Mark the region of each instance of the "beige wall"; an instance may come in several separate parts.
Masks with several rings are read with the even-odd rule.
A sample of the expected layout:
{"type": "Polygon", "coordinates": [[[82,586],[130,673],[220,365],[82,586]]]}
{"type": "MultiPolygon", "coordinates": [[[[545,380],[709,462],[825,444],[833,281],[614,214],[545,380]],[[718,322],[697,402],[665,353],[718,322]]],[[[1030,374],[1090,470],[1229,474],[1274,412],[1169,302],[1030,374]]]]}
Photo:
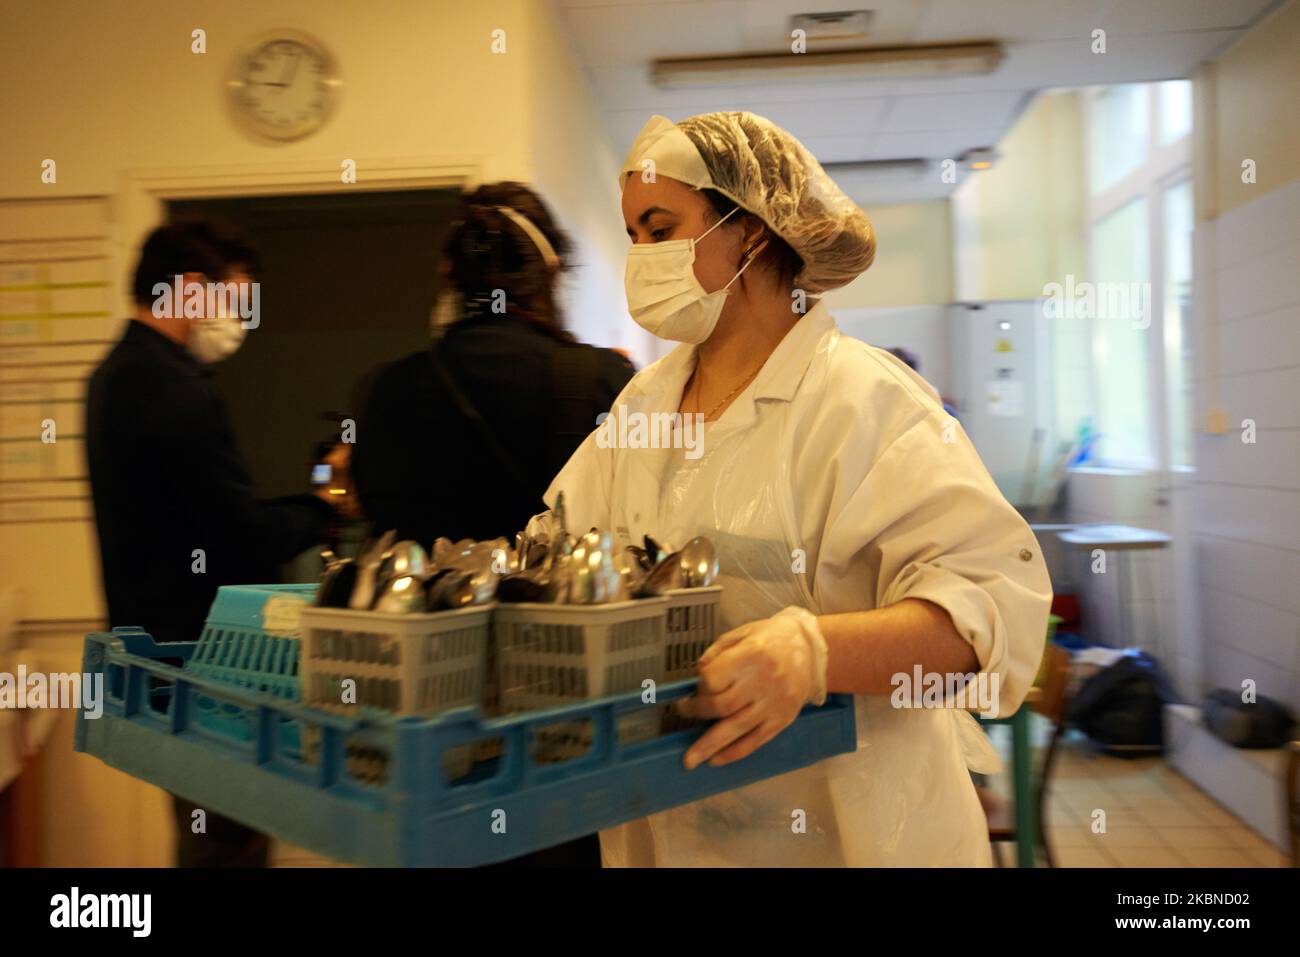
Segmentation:
{"type": "Polygon", "coordinates": [[[659,354],[653,338],[633,323],[627,313],[622,279],[628,241],[623,224],[617,179],[622,160],[603,132],[591,92],[558,12],[549,1],[528,5],[525,75],[530,93],[528,156],[535,185],[561,215],[562,225],[576,242],[573,271],[567,276],[566,319],[571,329],[584,340],[628,349],[641,366],[659,354]]]}
{"type": "Polygon", "coordinates": [[[961,300],[1020,299],[1040,297],[1047,282],[1061,282],[1066,274],[1082,275],[1085,263],[1083,235],[1084,199],[1083,142],[1079,94],[1070,92],[1040,94],[998,145],[1001,156],[992,170],[972,173],[958,188],[952,201],[954,236],[956,240],[955,297],[961,300]]]}
{"type": "MultiPolygon", "coordinates": [[[[491,54],[490,30],[505,28],[518,47],[523,45],[528,15],[523,0],[471,6],[444,0],[400,0],[367,6],[363,17],[350,5],[287,0],[272,7],[253,3],[215,5],[191,0],[161,5],[133,0],[109,6],[54,0],[12,8],[0,41],[0,57],[6,65],[6,100],[15,107],[6,124],[6,149],[0,157],[0,183],[5,196],[114,194],[124,170],[136,167],[262,166],[356,160],[363,180],[366,160],[378,157],[455,157],[476,162],[482,179],[528,176],[527,127],[521,118],[528,87],[523,53],[491,54]],[[228,119],[222,86],[235,51],[256,33],[285,25],[311,32],[336,55],[345,84],[338,112],[322,130],[296,143],[269,145],[247,139],[228,119]],[[49,187],[39,181],[41,159],[58,161],[59,184],[49,187]],[[207,31],[207,53],[190,53],[190,32],[199,26],[207,31]]],[[[324,188],[338,187],[338,177],[321,182],[324,188]]]]}
{"type": "Polygon", "coordinates": [[[1214,61],[1202,67],[1194,76],[1196,109],[1196,207],[1198,222],[1226,213],[1300,177],[1300,125],[1294,120],[1300,107],[1300,2],[1290,0],[1268,16],[1214,61]],[[1256,183],[1243,183],[1242,162],[1248,159],[1256,161],[1256,183]]]}
{"type": "Polygon", "coordinates": [[[111,7],[56,0],[13,9],[0,39],[0,62],[6,63],[6,101],[15,108],[6,121],[6,148],[0,155],[0,197],[112,195],[119,206],[118,258],[122,269],[129,267],[142,234],[156,217],[157,207],[124,190],[123,176],[141,169],[240,171],[252,178],[289,168],[317,170],[320,191],[343,188],[336,173],[344,158],[357,161],[359,185],[366,186],[368,164],[457,165],[477,180],[518,179],[538,185],[564,226],[579,239],[578,268],[567,279],[576,331],[592,341],[641,349],[640,332],[626,315],[621,285],[623,233],[617,203],[615,158],[551,0],[496,0],[484,5],[443,0],[393,0],[367,6],[362,17],[352,5],[286,0],[271,8],[251,2],[219,5],[191,0],[163,5],[130,0],[111,7]],[[336,55],[345,85],[338,112],[322,130],[296,143],[270,145],[250,140],[228,119],[222,86],[235,49],[261,31],[285,25],[314,34],[336,55]],[[58,184],[41,184],[41,160],[57,161],[58,184]],[[207,30],[207,53],[190,53],[190,31],[207,30]],[[506,54],[490,52],[494,29],[505,30],[506,54]],[[56,68],[75,61],[77,69],[56,68]]]}
{"type": "MultiPolygon", "coordinates": [[[[0,198],[110,197],[115,301],[128,309],[125,276],[144,234],[157,220],[162,207],[140,184],[140,170],[171,171],[237,190],[250,181],[278,190],[322,192],[342,188],[338,173],[343,159],[355,159],[361,187],[383,175],[397,185],[393,167],[454,168],[470,182],[517,178],[538,184],[561,222],[579,241],[578,269],[569,280],[569,301],[577,332],[592,341],[641,349],[640,332],[626,316],[622,287],[623,238],[615,185],[616,163],[550,0],[497,0],[482,4],[437,0],[393,0],[363,5],[302,0],[213,4],[204,0],[102,4],[51,0],[38,4],[9,5],[0,35],[0,62],[4,63],[6,113],[0,157],[0,198]],[[323,129],[297,143],[269,145],[247,139],[227,116],[222,87],[234,52],[251,37],[276,26],[314,33],[337,57],[345,85],[338,112],[323,129]],[[207,31],[207,53],[191,53],[191,30],[207,31]],[[57,184],[41,183],[41,162],[57,161],[57,184]],[[494,29],[506,30],[506,54],[490,52],[494,29]]],[[[163,793],[71,751],[72,715],[63,713],[35,769],[48,804],[39,839],[46,865],[165,864],[171,843],[163,793]]],[[[39,617],[53,624],[26,622],[17,639],[55,670],[79,670],[81,638],[101,614],[93,529],[88,521],[0,526],[0,583],[23,585],[23,567],[46,577],[49,568],[62,567],[57,606],[42,602],[39,617]]]]}
{"type": "Polygon", "coordinates": [[[877,234],[878,248],[872,267],[852,283],[827,295],[826,302],[833,309],[847,309],[942,304],[952,301],[952,276],[948,205],[946,200],[866,208],[877,234]]]}

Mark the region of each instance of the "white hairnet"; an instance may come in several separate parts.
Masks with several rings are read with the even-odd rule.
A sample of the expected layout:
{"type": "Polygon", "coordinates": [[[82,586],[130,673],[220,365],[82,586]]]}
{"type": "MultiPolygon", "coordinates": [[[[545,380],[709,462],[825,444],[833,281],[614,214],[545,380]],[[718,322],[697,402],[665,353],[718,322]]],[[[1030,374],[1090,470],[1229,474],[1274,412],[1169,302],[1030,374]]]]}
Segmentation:
{"type": "Polygon", "coordinates": [[[815,295],[847,284],[869,267],[875,255],[875,234],[867,215],[837,187],[810,152],[790,134],[763,117],[746,112],[721,112],[696,115],[676,124],[662,116],[653,116],[637,136],[624,165],[619,184],[624,184],[628,173],[644,173],[652,160],[654,172],[696,188],[716,190],[760,218],[800,256],[804,264],[793,285],[815,295]]]}

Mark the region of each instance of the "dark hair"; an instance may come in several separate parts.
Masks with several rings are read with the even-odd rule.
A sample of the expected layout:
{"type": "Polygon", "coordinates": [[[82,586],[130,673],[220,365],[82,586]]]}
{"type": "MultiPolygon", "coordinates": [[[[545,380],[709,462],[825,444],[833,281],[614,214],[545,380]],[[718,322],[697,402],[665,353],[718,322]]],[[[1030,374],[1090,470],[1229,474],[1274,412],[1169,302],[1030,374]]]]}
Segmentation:
{"type": "MultiPolygon", "coordinates": [[[[773,270],[782,284],[791,284],[804,266],[803,260],[790,246],[785,240],[768,226],[768,241],[755,263],[758,267],[773,270]]],[[[705,188],[701,190],[715,213],[719,218],[738,208],[738,204],[717,190],[705,188]]],[[[742,208],[739,215],[752,216],[762,222],[760,218],[742,208]]]]}
{"type": "Polygon", "coordinates": [[[888,351],[912,369],[919,372],[920,360],[912,351],[902,347],[892,347],[888,351]]]}
{"type": "Polygon", "coordinates": [[[564,329],[555,294],[559,272],[570,268],[567,261],[572,245],[536,192],[516,181],[481,185],[463,197],[461,216],[453,225],[442,250],[450,266],[450,279],[464,299],[464,314],[468,317],[491,316],[490,304],[495,290],[505,290],[507,312],[521,316],[557,339],[573,342],[573,337],[564,329]],[[557,269],[548,266],[536,244],[516,223],[498,208],[508,207],[531,222],[548,241],[561,263],[557,269]]]}
{"type": "Polygon", "coordinates": [[[240,267],[251,275],[260,270],[260,258],[238,229],[231,225],[199,219],[182,219],[157,228],[151,232],[142,247],[132,282],[133,299],[138,304],[146,304],[155,300],[154,285],[161,283],[172,284],[174,276],[198,272],[214,282],[224,281],[240,267]]]}

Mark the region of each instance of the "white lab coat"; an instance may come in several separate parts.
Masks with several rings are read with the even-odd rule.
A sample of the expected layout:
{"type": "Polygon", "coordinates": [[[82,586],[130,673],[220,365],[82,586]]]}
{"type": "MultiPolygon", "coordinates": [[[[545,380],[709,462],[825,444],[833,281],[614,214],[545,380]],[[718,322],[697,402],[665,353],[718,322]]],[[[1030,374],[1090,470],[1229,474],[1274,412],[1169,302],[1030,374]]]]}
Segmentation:
{"type": "MultiPolygon", "coordinates": [[[[873,609],[915,596],[941,605],[976,652],[982,670],[1000,679],[1000,714],[1014,713],[1033,682],[1044,645],[1051,590],[1044,561],[1028,524],[1001,496],[958,422],[945,413],[933,388],[889,353],[842,335],[820,301],[788,333],[751,384],[703,434],[701,449],[606,448],[599,429],[585,440],[546,492],[549,506],[564,491],[570,528],[609,527],[620,540],[637,541],[646,533],[677,545],[698,534],[712,538],[720,556],[723,631],[798,604],[819,615],[873,609]]],[[[986,739],[969,713],[954,709],[898,709],[884,696],[856,696],[857,752],[601,832],[605,866],[905,866],[990,864],[987,825],[968,772],[997,764],[986,739]]],[[[614,404],[614,414],[674,412],[695,362],[695,347],[683,345],[633,378],[614,404]]]]}

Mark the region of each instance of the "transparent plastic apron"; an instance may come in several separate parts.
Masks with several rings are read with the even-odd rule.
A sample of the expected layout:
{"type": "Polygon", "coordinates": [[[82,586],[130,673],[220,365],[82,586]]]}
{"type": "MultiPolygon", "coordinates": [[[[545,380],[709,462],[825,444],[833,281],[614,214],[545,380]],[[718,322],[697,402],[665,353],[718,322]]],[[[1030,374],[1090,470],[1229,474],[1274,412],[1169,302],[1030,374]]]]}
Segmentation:
{"type": "MultiPolygon", "coordinates": [[[[857,696],[858,751],[601,832],[602,854],[606,866],[776,866],[985,865],[990,864],[986,825],[966,767],[961,718],[975,725],[970,716],[939,710],[901,712],[890,707],[887,696],[857,696]],[[917,816],[936,813],[948,816],[924,838],[917,832],[928,828],[917,816]]],[[[611,524],[618,538],[638,543],[645,533],[678,547],[695,535],[709,536],[718,551],[722,588],[720,633],[796,605],[824,614],[803,575],[794,573],[794,548],[806,550],[806,569],[814,569],[819,542],[799,542],[789,475],[791,455],[790,403],[767,409],[760,428],[751,406],[706,426],[699,458],[688,458],[684,448],[618,450],[611,492],[611,524]],[[754,442],[762,442],[763,455],[754,457],[754,442]]],[[[866,601],[873,590],[864,583],[866,601]]]]}

